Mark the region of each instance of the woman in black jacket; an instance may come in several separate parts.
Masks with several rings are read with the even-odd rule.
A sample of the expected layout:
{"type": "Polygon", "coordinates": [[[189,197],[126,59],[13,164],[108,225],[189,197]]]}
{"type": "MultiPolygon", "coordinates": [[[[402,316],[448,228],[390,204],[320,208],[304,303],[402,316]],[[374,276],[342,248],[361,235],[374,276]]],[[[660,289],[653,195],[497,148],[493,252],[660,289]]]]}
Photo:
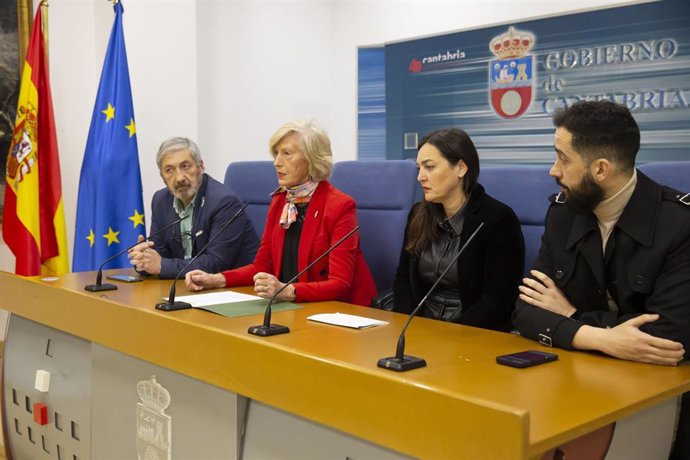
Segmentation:
{"type": "Polygon", "coordinates": [[[409,313],[414,309],[470,236],[482,222],[483,227],[426,301],[420,312],[421,316],[499,331],[509,331],[512,327],[511,318],[523,272],[524,260],[524,242],[519,221],[511,208],[489,196],[477,181],[479,174],[479,161],[476,149],[471,139],[463,130],[452,128],[433,131],[421,140],[416,163],[419,169],[418,179],[424,192],[424,200],[415,204],[410,211],[394,287],[394,311],[409,313]]]}

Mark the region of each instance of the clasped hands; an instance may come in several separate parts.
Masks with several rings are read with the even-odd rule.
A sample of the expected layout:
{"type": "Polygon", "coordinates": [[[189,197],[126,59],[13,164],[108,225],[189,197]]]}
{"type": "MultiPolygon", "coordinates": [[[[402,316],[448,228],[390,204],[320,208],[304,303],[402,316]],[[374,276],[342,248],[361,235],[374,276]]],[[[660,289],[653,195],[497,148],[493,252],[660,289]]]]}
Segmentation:
{"type": "Polygon", "coordinates": [[[145,239],[142,235],[138,235],[138,241],[139,243],[128,251],[128,257],[130,261],[130,264],[134,266],[136,270],[140,272],[144,271],[152,275],[159,275],[161,271],[161,257],[157,251],[153,249],[154,243],[151,241],[144,241],[145,239]]]}

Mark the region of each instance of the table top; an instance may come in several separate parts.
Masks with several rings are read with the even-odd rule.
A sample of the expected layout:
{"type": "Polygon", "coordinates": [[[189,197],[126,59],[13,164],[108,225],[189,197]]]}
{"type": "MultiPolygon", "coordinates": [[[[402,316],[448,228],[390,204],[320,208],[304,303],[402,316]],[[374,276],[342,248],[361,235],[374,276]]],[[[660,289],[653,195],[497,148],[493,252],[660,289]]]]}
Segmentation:
{"type": "MultiPolygon", "coordinates": [[[[96,279],[93,272],[66,274],[51,282],[38,277],[24,278],[0,272],[0,308],[124,353],[142,359],[410,455],[427,458],[530,458],[580,435],[690,390],[690,366],[667,367],[626,362],[596,354],[547,348],[519,336],[415,317],[406,334],[406,354],[424,357],[428,366],[401,374],[376,367],[378,359],[393,355],[406,315],[335,302],[313,302],[300,309],[273,313],[273,322],[289,326],[291,333],[264,339],[247,334],[248,327],[262,323],[262,315],[228,318],[198,309],[162,313],[153,306],[170,291],[171,281],[152,278],[135,284],[117,283],[118,290],[93,293],[83,290],[96,279]],[[306,320],[311,314],[336,312],[352,314],[388,321],[389,325],[360,330],[339,327],[306,320]],[[517,369],[496,364],[496,356],[532,349],[558,353],[558,361],[526,369],[517,369]]],[[[188,294],[183,282],[177,282],[177,296],[188,294]]],[[[111,270],[107,273],[128,273],[132,270],[111,270]]],[[[251,294],[250,287],[235,290],[251,294]]]]}

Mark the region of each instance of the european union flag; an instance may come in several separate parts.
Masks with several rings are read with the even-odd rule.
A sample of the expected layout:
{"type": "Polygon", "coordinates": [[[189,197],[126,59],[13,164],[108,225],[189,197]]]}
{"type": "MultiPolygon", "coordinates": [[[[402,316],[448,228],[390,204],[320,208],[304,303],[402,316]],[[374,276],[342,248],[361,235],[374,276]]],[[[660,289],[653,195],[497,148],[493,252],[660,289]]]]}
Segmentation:
{"type": "MultiPolygon", "coordinates": [[[[115,4],[115,17],[109,41],[86,146],[80,177],[74,248],[73,271],[83,271],[94,270],[109,257],[135,243],[138,235],[145,235],[144,213],[141,178],[138,155],[136,129],[122,22],[123,7],[121,1],[115,4]]],[[[115,268],[129,266],[126,253],[108,263],[107,268],[115,268]]]]}

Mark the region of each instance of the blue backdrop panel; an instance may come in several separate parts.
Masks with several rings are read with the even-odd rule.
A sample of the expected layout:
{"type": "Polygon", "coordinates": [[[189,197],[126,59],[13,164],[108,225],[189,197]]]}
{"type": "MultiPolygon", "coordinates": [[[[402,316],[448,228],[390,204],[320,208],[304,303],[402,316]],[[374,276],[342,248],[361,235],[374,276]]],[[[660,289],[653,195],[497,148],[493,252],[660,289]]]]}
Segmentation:
{"type": "Polygon", "coordinates": [[[386,159],[385,122],[386,103],[385,98],[385,52],[383,46],[372,48],[358,48],[358,159],[363,160],[386,159]]]}
{"type": "Polygon", "coordinates": [[[685,0],[662,1],[514,23],[385,45],[385,122],[387,159],[412,158],[416,156],[416,140],[430,130],[451,126],[462,127],[472,136],[483,161],[550,162],[553,158],[553,127],[550,119],[555,108],[567,106],[578,100],[611,99],[627,105],[633,112],[642,130],[642,148],[637,161],[690,160],[690,2],[685,0]]]}

